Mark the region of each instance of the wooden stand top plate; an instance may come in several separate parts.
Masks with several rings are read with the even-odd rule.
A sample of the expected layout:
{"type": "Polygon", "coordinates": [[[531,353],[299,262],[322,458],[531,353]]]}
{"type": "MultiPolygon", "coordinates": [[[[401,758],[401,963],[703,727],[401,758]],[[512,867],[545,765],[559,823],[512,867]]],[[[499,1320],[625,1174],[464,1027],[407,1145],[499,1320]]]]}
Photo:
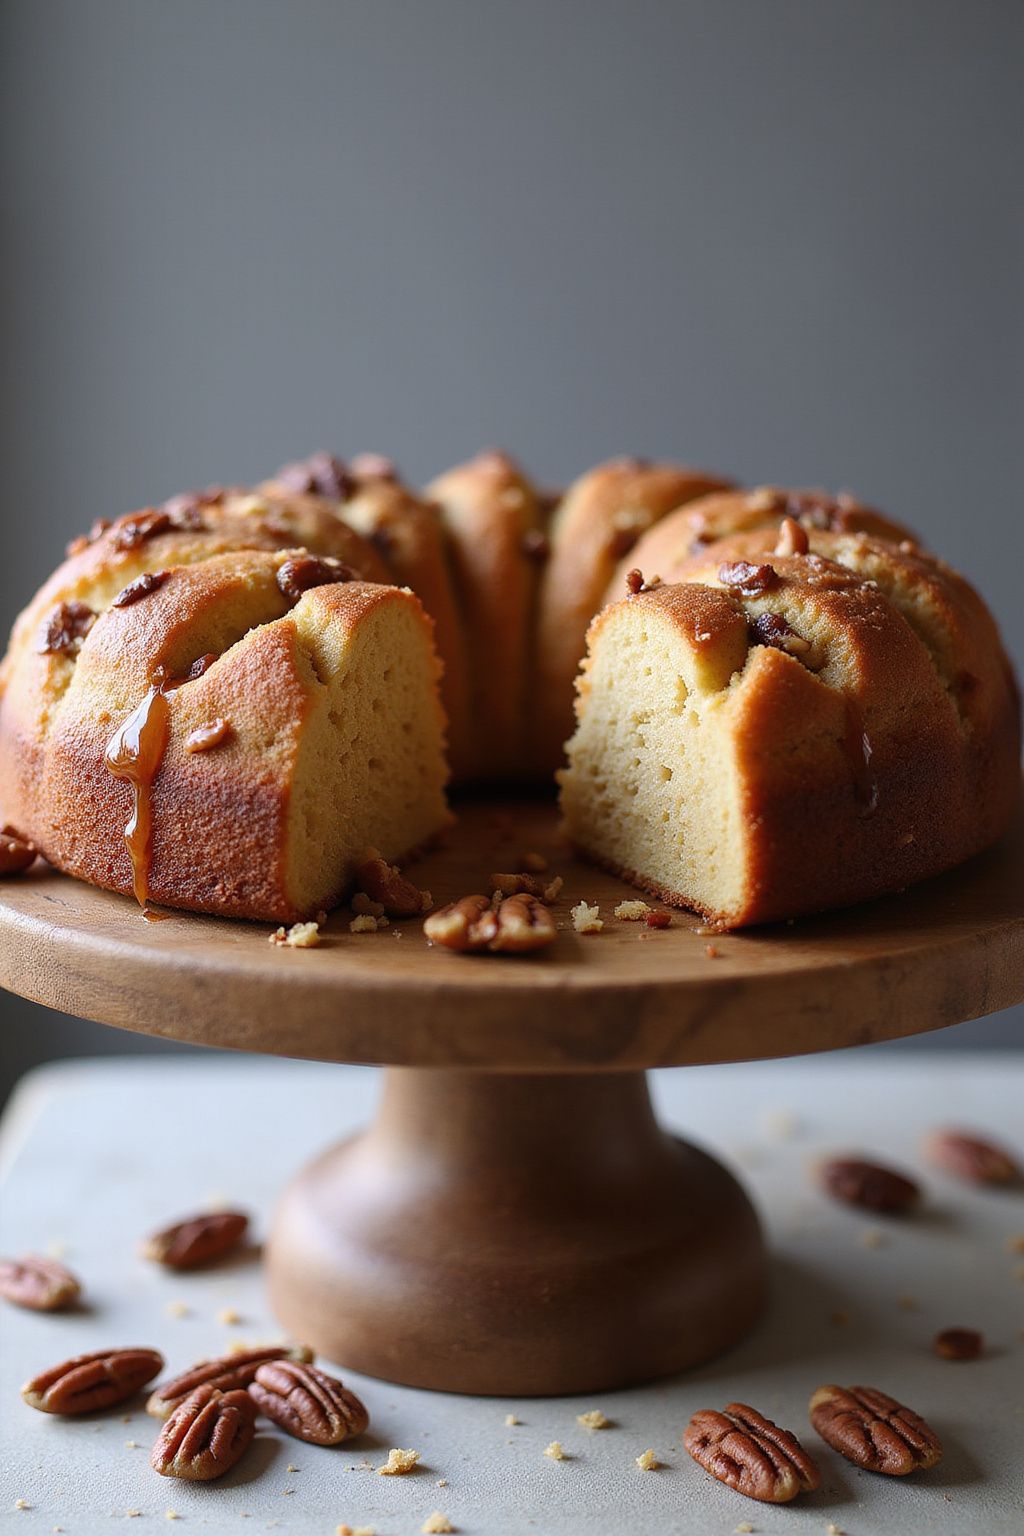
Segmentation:
{"type": "Polygon", "coordinates": [[[549,802],[505,799],[464,804],[448,844],[409,869],[439,904],[487,888],[490,871],[516,871],[526,850],[541,852],[566,883],[555,909],[561,932],[551,949],[530,957],[460,956],[428,946],[415,919],[366,936],[349,933],[347,908],[333,915],[318,949],[294,950],[268,944],[268,927],[175,913],[162,923],[145,923],[129,900],[63,877],[44,866],[0,886],[0,985],[43,1004],[119,1027],[193,1043],[321,1060],[514,1071],[628,1070],[800,1054],[910,1035],[998,1011],[1024,999],[1024,821],[990,853],[904,894],[817,918],[725,936],[702,930],[698,918],[678,912],[665,932],[612,919],[614,905],[639,894],[622,882],[570,857],[559,838],[556,809],[549,802]],[[580,898],[599,905],[606,929],[593,937],[576,935],[568,911],[580,898]]]}

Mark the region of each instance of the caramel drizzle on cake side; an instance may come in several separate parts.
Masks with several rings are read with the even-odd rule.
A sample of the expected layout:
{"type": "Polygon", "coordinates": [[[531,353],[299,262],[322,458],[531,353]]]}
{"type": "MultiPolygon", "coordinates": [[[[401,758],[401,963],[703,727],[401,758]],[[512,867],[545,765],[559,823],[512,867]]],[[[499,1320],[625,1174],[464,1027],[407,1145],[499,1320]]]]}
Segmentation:
{"type": "Polygon", "coordinates": [[[113,735],[105,752],[105,767],[115,777],[130,784],[133,796],[132,813],[124,829],[124,836],[132,866],[134,894],[147,921],[159,919],[147,906],[151,865],[152,821],[152,786],[166,750],[170,733],[170,712],[163,678],[154,682],[142,700],[113,735]]]}

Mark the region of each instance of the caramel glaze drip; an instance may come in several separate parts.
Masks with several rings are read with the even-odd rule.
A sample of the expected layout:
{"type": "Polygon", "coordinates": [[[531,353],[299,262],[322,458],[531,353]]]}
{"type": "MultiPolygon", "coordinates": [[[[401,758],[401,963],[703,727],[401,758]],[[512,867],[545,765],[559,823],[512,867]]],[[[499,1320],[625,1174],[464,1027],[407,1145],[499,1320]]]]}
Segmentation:
{"type": "Polygon", "coordinates": [[[844,746],[852,771],[854,790],[861,817],[868,818],[877,811],[879,799],[879,786],[871,764],[873,748],[865,727],[863,712],[858,704],[848,696],[846,700],[846,724],[844,746]]]}
{"type": "Polygon", "coordinates": [[[133,812],[123,832],[133,870],[133,890],[142,910],[143,917],[151,921],[160,920],[162,914],[155,913],[147,905],[151,859],[152,809],[152,786],[167,747],[170,728],[170,714],[166,691],[167,681],[161,678],[153,683],[143,699],[114,734],[106,750],[104,765],[113,776],[130,784],[133,794],[133,812]]]}

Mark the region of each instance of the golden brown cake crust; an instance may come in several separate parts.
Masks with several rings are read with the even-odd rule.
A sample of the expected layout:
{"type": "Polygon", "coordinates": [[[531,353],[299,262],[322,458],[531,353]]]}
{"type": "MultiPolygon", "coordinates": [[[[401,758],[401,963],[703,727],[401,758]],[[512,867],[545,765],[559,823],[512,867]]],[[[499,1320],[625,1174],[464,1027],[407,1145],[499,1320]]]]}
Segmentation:
{"type": "Polygon", "coordinates": [[[488,451],[442,475],[427,488],[427,494],[438,504],[449,541],[469,675],[473,746],[467,772],[456,766],[456,778],[497,780],[515,778],[529,772],[525,748],[531,737],[535,609],[546,519],[540,496],[518,466],[504,452],[488,451]]]}
{"type": "MultiPolygon", "coordinates": [[[[708,617],[709,588],[723,625],[729,612],[745,615],[750,649],[727,694],[729,755],[739,787],[746,870],[742,893],[729,910],[711,909],[688,890],[675,888],[619,861],[619,872],[671,903],[699,908],[730,927],[758,923],[853,903],[934,875],[988,846],[1006,829],[1019,801],[1020,724],[1017,691],[993,621],[966,582],[920,552],[855,535],[820,532],[812,542],[829,545],[835,561],[819,554],[756,557],[750,532],[724,540],[682,562],[680,573],[697,585],[661,585],[605,610],[591,626],[591,655],[613,614],[651,610],[668,617],[681,640],[717,644],[708,617]]],[[[582,849],[606,863],[599,839],[590,839],[569,815],[569,832],[582,849]]],[[[587,709],[589,664],[582,677],[579,710],[587,709]]]]}

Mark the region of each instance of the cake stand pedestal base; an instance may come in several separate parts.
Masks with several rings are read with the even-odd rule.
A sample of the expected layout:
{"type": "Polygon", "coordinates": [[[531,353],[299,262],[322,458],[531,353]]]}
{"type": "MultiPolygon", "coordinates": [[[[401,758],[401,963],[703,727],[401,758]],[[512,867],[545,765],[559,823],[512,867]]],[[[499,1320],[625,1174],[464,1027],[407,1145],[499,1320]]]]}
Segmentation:
{"type": "Polygon", "coordinates": [[[377,1121],[363,1134],[323,1154],[290,1185],[279,1207],[267,1251],[271,1296],[275,1313],[291,1334],[345,1367],[412,1386],[483,1395],[561,1395],[621,1387],[693,1366],[737,1342],[756,1321],[765,1300],[767,1258],[754,1209],[736,1179],[708,1155],[664,1133],[655,1121],[644,1073],[522,1075],[438,1069],[390,1068],[377,1121]]]}

